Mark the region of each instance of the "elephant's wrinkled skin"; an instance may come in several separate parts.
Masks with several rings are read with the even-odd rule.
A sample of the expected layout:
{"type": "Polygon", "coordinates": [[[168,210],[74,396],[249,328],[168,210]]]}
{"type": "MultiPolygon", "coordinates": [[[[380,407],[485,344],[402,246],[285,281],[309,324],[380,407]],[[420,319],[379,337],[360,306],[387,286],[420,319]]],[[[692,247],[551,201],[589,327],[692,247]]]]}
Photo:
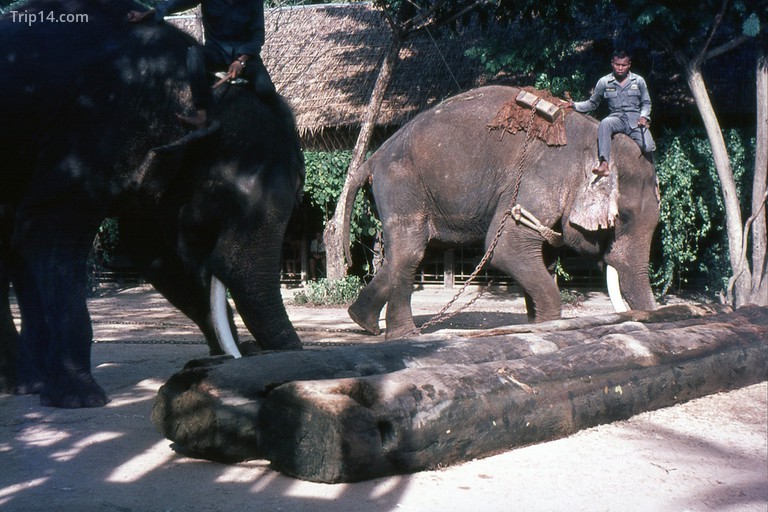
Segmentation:
{"type": "MultiPolygon", "coordinates": [[[[510,206],[517,175],[517,166],[527,133],[523,131],[514,134],[489,131],[488,125],[504,103],[516,97],[519,89],[497,86],[476,89],[450,99],[418,116],[402,128],[368,159],[347,199],[372,175],[374,197],[383,225],[385,259],[382,268],[349,309],[350,317],[373,334],[379,333],[379,314],[386,303],[387,339],[405,335],[414,329],[410,302],[414,273],[430,241],[456,244],[490,243],[504,213],[510,206]]],[[[614,228],[589,233],[568,223],[576,191],[589,179],[595,179],[590,171],[596,160],[597,121],[581,114],[571,112],[566,119],[567,146],[550,147],[538,139],[532,142],[525,164],[517,202],[531,212],[546,226],[562,231],[566,247],[617,268],[622,294],[632,309],[652,309],[656,307],[648,279],[649,246],[660,215],[654,167],[628,137],[616,137],[612,158],[619,175],[619,214],[614,228]]],[[[529,317],[537,322],[561,317],[560,294],[551,274],[557,251],[533,230],[509,221],[489,263],[514,278],[525,291],[529,317]]]]}
{"type": "Polygon", "coordinates": [[[218,277],[229,290],[241,316],[262,349],[298,349],[301,345],[283,307],[279,286],[279,256],[284,230],[303,184],[303,161],[291,111],[278,96],[258,97],[248,87],[220,87],[210,129],[192,133],[180,126],[174,115],[191,110],[185,66],[187,48],[195,41],[167,24],[129,24],[125,13],[142,7],[127,0],[62,0],[35,2],[16,9],[32,12],[88,14],[87,23],[20,23],[8,15],[0,20],[0,284],[4,302],[0,322],[0,386],[18,393],[40,393],[42,404],[64,407],[101,406],[109,400],[91,375],[90,360],[92,334],[86,302],[86,258],[101,220],[107,216],[120,217],[122,236],[134,259],[157,289],[200,326],[209,340],[214,338],[208,299],[211,275],[218,277]],[[7,315],[7,281],[10,276],[19,302],[23,326],[18,337],[7,315]],[[18,345],[18,365],[13,364],[18,345]]]}

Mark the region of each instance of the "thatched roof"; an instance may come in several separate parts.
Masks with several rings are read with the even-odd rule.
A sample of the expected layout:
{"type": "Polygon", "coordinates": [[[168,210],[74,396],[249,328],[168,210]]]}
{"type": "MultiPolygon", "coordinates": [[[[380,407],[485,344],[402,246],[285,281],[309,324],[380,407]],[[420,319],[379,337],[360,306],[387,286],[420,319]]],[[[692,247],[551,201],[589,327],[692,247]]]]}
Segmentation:
{"type": "MultiPolygon", "coordinates": [[[[300,132],[317,132],[328,128],[355,127],[361,124],[382,61],[392,42],[392,32],[382,14],[368,3],[292,7],[268,10],[266,16],[267,34],[262,56],[280,93],[290,101],[295,111],[300,132]]],[[[460,30],[459,34],[439,33],[433,38],[428,34],[417,36],[406,42],[384,100],[377,124],[385,126],[400,126],[416,113],[435,104],[445,98],[487,81],[478,63],[463,55],[481,36],[477,25],[460,30]]]]}

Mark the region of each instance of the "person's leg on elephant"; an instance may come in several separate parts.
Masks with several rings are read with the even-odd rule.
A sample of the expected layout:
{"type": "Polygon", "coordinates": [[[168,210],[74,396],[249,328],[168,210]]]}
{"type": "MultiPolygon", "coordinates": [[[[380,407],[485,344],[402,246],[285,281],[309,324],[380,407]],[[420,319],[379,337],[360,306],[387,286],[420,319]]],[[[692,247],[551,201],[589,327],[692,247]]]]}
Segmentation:
{"type": "Polygon", "coordinates": [[[615,115],[609,115],[600,121],[598,129],[598,165],[593,169],[593,173],[602,177],[608,176],[609,172],[609,168],[611,145],[613,136],[617,133],[622,133],[627,131],[627,127],[626,120],[619,116],[615,115]]]}
{"type": "Polygon", "coordinates": [[[259,54],[250,56],[244,70],[245,77],[251,85],[256,94],[263,97],[267,97],[276,94],[276,88],[259,54]]]}
{"type": "Polygon", "coordinates": [[[650,128],[637,126],[629,131],[628,134],[637,144],[640,148],[644,155],[649,156],[655,152],[656,148],[655,142],[650,132],[650,128]]]}

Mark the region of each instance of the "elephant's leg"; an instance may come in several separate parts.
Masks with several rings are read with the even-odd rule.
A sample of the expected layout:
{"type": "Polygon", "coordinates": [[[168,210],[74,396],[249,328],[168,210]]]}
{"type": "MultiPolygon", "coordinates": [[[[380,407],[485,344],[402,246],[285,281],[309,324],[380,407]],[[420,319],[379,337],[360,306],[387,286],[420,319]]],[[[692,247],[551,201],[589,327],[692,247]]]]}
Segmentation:
{"type": "Polygon", "coordinates": [[[549,255],[543,252],[543,242],[519,235],[515,233],[504,238],[497,247],[491,261],[492,265],[514,278],[524,291],[527,311],[529,321],[540,322],[557,319],[561,317],[561,302],[559,290],[551,272],[552,265],[549,259],[549,255]]]}
{"type": "Polygon", "coordinates": [[[18,337],[18,350],[16,368],[17,376],[13,392],[20,395],[39,394],[43,386],[46,372],[46,363],[49,347],[50,338],[42,300],[39,294],[34,275],[29,267],[15,261],[12,272],[14,288],[22,320],[21,331],[18,337]]]}
{"type": "Polygon", "coordinates": [[[388,262],[385,256],[382,266],[376,274],[373,279],[360,293],[358,297],[348,309],[349,316],[359,325],[367,331],[374,335],[380,335],[379,319],[381,311],[388,300],[389,292],[389,284],[383,276],[388,273],[388,262]]]}
{"type": "Polygon", "coordinates": [[[26,264],[33,274],[49,333],[48,349],[46,353],[44,383],[40,392],[41,405],[67,408],[96,407],[103,406],[109,401],[104,390],[98,385],[91,373],[91,354],[92,330],[86,302],[87,290],[86,261],[90,243],[72,243],[55,247],[28,250],[23,254],[26,264]]]}
{"type": "Polygon", "coordinates": [[[412,316],[411,301],[414,274],[423,256],[427,241],[425,229],[417,225],[400,226],[389,223],[384,225],[384,258],[382,266],[372,281],[363,289],[358,298],[348,309],[351,318],[362,327],[374,334],[379,335],[379,318],[382,308],[387,304],[386,320],[387,324],[386,336],[387,340],[402,336],[413,331],[415,327],[412,316]]]}
{"type": "Polygon", "coordinates": [[[411,300],[413,289],[414,275],[424,255],[427,243],[427,235],[426,226],[413,225],[398,229],[390,229],[390,233],[385,242],[385,257],[390,259],[389,271],[386,277],[389,282],[389,295],[386,314],[386,327],[385,339],[390,340],[405,336],[411,333],[416,329],[412,315],[411,300]]]}

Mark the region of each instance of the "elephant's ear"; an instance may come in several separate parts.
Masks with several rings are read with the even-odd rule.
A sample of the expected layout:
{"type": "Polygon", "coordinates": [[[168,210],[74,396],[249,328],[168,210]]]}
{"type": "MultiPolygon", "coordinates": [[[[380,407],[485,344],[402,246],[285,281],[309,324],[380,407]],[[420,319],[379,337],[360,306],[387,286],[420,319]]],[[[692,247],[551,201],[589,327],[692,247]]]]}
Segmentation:
{"type": "Polygon", "coordinates": [[[608,176],[600,178],[590,173],[577,192],[568,220],[572,224],[588,231],[594,231],[613,227],[618,213],[618,185],[616,169],[612,169],[608,176]]]}
{"type": "Polygon", "coordinates": [[[218,121],[213,121],[209,127],[196,130],[176,141],[169,144],[150,149],[137,171],[134,186],[137,192],[154,197],[160,196],[176,178],[179,173],[183,171],[185,161],[188,161],[188,156],[195,154],[200,149],[205,147],[219,130],[221,125],[218,121]]]}

